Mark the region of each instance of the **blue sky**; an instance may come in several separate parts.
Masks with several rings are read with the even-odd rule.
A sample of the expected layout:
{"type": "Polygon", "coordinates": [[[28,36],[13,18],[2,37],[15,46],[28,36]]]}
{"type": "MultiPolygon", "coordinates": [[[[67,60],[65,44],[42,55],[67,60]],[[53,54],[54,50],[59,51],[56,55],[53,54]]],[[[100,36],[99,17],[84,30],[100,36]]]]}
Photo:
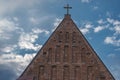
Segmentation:
{"type": "Polygon", "coordinates": [[[119,5],[120,1],[118,0],[103,0],[105,1],[99,0],[0,0],[0,80],[14,80],[18,77],[33,58],[35,56],[37,52],[42,46],[60,22],[64,17],[65,12],[67,11],[62,8],[68,3],[73,7],[70,11],[72,18],[82,32],[96,52],[108,68],[115,78],[116,80],[120,80],[119,71],[120,73],[120,10],[119,5]]]}

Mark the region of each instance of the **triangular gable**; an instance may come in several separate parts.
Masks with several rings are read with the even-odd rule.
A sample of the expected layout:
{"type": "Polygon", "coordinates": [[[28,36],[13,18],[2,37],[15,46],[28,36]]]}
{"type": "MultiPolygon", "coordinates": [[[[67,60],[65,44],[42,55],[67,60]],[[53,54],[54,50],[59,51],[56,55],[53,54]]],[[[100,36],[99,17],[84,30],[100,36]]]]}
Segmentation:
{"type": "Polygon", "coordinates": [[[31,77],[32,79],[33,80],[115,80],[114,78],[101,60],[90,45],[76,25],[71,18],[72,17],[68,14],[66,14],[64,18],[57,28],[46,42],[35,57],[28,66],[18,80],[30,80],[31,77]]]}

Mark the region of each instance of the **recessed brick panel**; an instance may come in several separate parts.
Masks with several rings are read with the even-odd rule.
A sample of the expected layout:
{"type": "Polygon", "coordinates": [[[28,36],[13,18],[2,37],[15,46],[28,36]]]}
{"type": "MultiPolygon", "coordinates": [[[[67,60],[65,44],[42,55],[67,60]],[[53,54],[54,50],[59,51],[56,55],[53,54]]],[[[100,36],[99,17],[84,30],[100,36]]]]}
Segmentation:
{"type": "Polygon", "coordinates": [[[92,48],[87,41],[75,24],[71,18],[72,17],[68,14],[67,14],[62,21],[58,26],[57,28],[50,37],[40,50],[36,56],[31,62],[25,70],[18,79],[19,80],[115,80],[109,71],[105,66],[103,63],[92,48]]]}

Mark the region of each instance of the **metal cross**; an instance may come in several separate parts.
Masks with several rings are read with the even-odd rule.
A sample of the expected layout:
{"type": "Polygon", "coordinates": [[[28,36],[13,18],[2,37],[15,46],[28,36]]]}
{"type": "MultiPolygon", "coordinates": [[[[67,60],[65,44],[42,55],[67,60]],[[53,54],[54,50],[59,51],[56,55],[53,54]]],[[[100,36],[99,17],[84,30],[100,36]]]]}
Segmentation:
{"type": "Polygon", "coordinates": [[[67,9],[67,14],[69,14],[69,9],[73,9],[72,8],[71,6],[70,8],[68,3],[66,7],[63,8],[67,9]]]}

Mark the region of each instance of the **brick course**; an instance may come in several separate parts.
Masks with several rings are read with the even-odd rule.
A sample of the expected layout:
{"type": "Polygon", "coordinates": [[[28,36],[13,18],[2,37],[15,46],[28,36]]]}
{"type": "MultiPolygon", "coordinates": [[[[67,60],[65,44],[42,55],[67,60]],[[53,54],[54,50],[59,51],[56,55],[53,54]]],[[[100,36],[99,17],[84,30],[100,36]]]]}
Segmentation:
{"type": "Polygon", "coordinates": [[[77,27],[76,25],[71,18],[70,14],[66,14],[64,18],[57,28],[50,37],[38,53],[35,57],[22,74],[18,79],[19,80],[115,80],[114,78],[97,55],[85,38],[77,27]]]}

